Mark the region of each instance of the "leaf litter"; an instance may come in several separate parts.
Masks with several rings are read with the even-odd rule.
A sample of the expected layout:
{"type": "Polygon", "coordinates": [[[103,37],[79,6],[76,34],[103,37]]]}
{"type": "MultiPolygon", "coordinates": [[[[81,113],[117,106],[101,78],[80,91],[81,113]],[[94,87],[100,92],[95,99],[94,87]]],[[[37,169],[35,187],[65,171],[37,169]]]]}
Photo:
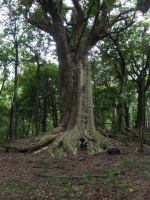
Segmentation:
{"type": "Polygon", "coordinates": [[[35,153],[24,154],[11,150],[6,154],[4,148],[0,148],[0,185],[1,183],[0,192],[0,200],[42,200],[110,200],[150,200],[150,148],[145,148],[143,153],[138,152],[137,149],[141,146],[135,142],[129,143],[127,148],[122,142],[114,139],[110,139],[114,146],[119,148],[122,153],[117,155],[110,155],[105,152],[94,156],[88,156],[85,151],[79,151],[76,157],[71,156],[65,157],[52,157],[48,152],[48,148],[46,148],[42,151],[35,153]]]}

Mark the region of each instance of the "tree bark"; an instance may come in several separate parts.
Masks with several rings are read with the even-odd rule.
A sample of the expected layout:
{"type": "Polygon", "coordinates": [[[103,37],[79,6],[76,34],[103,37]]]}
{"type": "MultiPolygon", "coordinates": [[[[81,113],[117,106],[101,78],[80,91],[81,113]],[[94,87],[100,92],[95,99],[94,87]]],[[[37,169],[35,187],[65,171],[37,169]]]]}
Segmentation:
{"type": "Polygon", "coordinates": [[[47,102],[47,95],[45,95],[43,102],[43,108],[42,121],[42,132],[46,132],[47,130],[47,107],[48,109],[47,102]]]}
{"type": "Polygon", "coordinates": [[[109,35],[110,38],[113,42],[116,48],[117,54],[118,54],[115,58],[116,61],[115,66],[116,73],[117,73],[120,84],[120,90],[117,105],[117,109],[118,119],[117,123],[118,123],[117,127],[117,131],[120,132],[124,127],[125,121],[124,119],[125,115],[124,98],[126,87],[126,64],[124,56],[122,51],[121,50],[119,42],[119,34],[115,34],[117,35],[114,37],[111,35],[109,35]],[[118,58],[119,55],[119,60],[118,58]]]}
{"type": "Polygon", "coordinates": [[[34,114],[35,118],[35,127],[36,135],[39,135],[40,126],[39,121],[40,120],[39,117],[39,91],[40,77],[40,70],[41,64],[40,66],[38,55],[35,54],[35,58],[37,65],[36,77],[37,77],[36,89],[36,93],[35,106],[35,111],[34,109],[35,116],[34,114]]]}
{"type": "Polygon", "coordinates": [[[141,81],[138,82],[138,103],[137,108],[138,106],[137,111],[137,117],[136,124],[136,128],[140,128],[139,129],[142,127],[140,126],[145,127],[145,92],[144,87],[145,83],[144,85],[144,78],[145,80],[144,76],[141,80],[141,81]]]}
{"type": "Polygon", "coordinates": [[[83,134],[88,138],[89,142],[88,150],[90,154],[99,151],[103,150],[100,148],[107,146],[107,142],[105,138],[104,138],[96,131],[94,122],[93,111],[92,87],[91,83],[91,79],[90,68],[88,64],[87,56],[85,56],[77,62],[71,62],[70,64],[75,67],[69,67],[69,69],[65,74],[64,71],[61,75],[61,126],[65,132],[64,136],[62,140],[62,147],[69,153],[76,154],[76,148],[77,142],[81,135],[83,134]],[[64,82],[65,79],[67,82],[64,82]],[[67,80],[66,76],[68,77],[67,80]]]}
{"type": "MultiPolygon", "coordinates": [[[[15,55],[16,53],[15,58],[15,71],[14,84],[13,95],[12,104],[10,122],[10,138],[12,142],[14,141],[16,133],[16,127],[17,127],[16,125],[17,121],[15,120],[17,120],[16,116],[17,110],[17,92],[18,76],[18,68],[19,60],[18,47],[18,43],[16,33],[14,30],[13,38],[14,38],[14,41],[15,55]]],[[[15,31],[16,29],[16,22],[15,20],[15,25],[14,29],[15,31]]]]}
{"type": "Polygon", "coordinates": [[[130,126],[129,120],[130,122],[129,117],[129,106],[128,108],[127,103],[124,103],[125,113],[125,119],[126,127],[129,128],[130,126]]]}

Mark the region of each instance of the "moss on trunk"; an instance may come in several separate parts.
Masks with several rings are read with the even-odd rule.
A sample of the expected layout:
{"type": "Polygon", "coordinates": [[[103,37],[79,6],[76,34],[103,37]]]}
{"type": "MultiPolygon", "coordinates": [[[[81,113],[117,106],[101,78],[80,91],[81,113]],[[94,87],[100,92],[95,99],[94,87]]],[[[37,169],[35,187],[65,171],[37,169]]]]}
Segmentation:
{"type": "Polygon", "coordinates": [[[5,148],[8,152],[9,149],[13,149],[23,153],[28,152],[32,152],[37,150],[44,146],[48,145],[49,143],[49,147],[48,151],[51,155],[56,156],[65,156],[69,154],[70,156],[70,154],[75,156],[78,152],[79,148],[79,142],[80,136],[84,134],[87,139],[88,139],[87,152],[88,155],[92,155],[101,153],[103,150],[103,148],[111,147],[111,145],[108,140],[96,131],[94,133],[88,134],[82,129],[82,130],[75,126],[72,130],[64,132],[60,132],[59,134],[51,135],[50,133],[46,133],[46,134],[39,137],[39,136],[32,141],[33,140],[29,139],[21,145],[19,143],[1,144],[0,146],[5,148]]]}
{"type": "Polygon", "coordinates": [[[49,152],[54,153],[56,150],[56,153],[62,156],[63,155],[72,154],[70,155],[75,155],[78,153],[79,147],[79,140],[82,134],[83,135],[88,139],[87,151],[86,149],[86,151],[88,155],[91,155],[98,154],[104,151],[103,147],[104,148],[107,148],[112,146],[110,142],[103,136],[98,132],[95,129],[95,132],[88,133],[84,130],[77,127],[72,128],[74,129],[64,132],[63,134],[58,140],[53,142],[52,146],[49,147],[49,152]]]}

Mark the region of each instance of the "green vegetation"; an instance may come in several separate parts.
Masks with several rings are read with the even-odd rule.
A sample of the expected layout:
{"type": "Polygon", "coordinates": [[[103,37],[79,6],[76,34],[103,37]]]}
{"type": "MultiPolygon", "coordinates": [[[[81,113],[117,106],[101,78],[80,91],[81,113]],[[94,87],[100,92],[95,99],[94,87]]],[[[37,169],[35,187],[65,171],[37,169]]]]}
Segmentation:
{"type": "Polygon", "coordinates": [[[140,177],[147,178],[149,179],[150,176],[149,169],[150,158],[137,160],[137,157],[127,158],[123,161],[115,164],[115,166],[109,166],[103,165],[99,166],[95,166],[95,170],[97,170],[97,174],[93,175],[90,171],[86,170],[80,174],[73,176],[65,175],[69,171],[69,167],[65,166],[61,168],[64,170],[64,175],[60,175],[61,176],[56,175],[50,176],[48,174],[42,177],[46,180],[39,183],[38,178],[42,175],[39,171],[35,173],[36,177],[36,182],[30,182],[30,184],[25,183],[27,177],[17,176],[11,176],[5,179],[5,183],[2,187],[3,192],[2,195],[5,199],[10,199],[15,200],[22,195],[24,199],[35,199],[39,200],[42,199],[46,199],[53,195],[53,192],[56,188],[57,192],[57,196],[61,199],[65,198],[70,199],[78,198],[83,200],[88,188],[91,189],[93,184],[97,186],[94,188],[99,190],[99,194],[102,195],[108,191],[114,190],[120,195],[120,199],[125,198],[128,194],[128,193],[132,192],[134,187],[140,183],[140,177]],[[132,173],[140,172],[136,179],[136,180],[132,176],[125,179],[123,175],[130,172],[134,172],[132,173]]]}
{"type": "MultiPolygon", "coordinates": [[[[37,29],[25,20],[20,20],[27,11],[24,7],[29,8],[31,4],[23,5],[17,4],[13,0],[9,1],[9,6],[6,0],[1,5],[1,9],[7,9],[8,13],[4,12],[5,20],[1,18],[4,27],[0,34],[0,58],[1,56],[0,67],[1,72],[0,79],[0,122],[1,130],[0,132],[1,142],[8,141],[12,137],[19,138],[38,135],[42,132],[46,132],[59,125],[60,114],[60,90],[59,83],[60,79],[59,74],[59,66],[50,60],[57,61],[56,51],[51,48],[51,39],[48,34],[37,29]],[[15,117],[15,128],[11,120],[12,116],[15,117]],[[15,130],[13,134],[11,128],[15,130]],[[14,110],[17,112],[13,115],[14,110]],[[14,47],[15,41],[17,45],[14,47]],[[24,35],[22,32],[24,29],[24,35]],[[14,89],[14,83],[16,88],[14,89]]],[[[120,118],[123,120],[123,126],[140,128],[141,124],[141,100],[145,101],[143,111],[145,116],[144,121],[145,126],[149,128],[148,118],[150,113],[149,106],[150,93],[149,86],[149,61],[148,57],[150,49],[149,44],[149,22],[146,21],[150,13],[145,13],[144,17],[138,18],[138,13],[133,17],[132,13],[135,6],[133,2],[131,11],[124,16],[126,24],[131,23],[128,27],[124,27],[125,31],[120,31],[124,23],[123,19],[109,29],[116,34],[110,34],[109,37],[105,37],[98,41],[96,47],[91,50],[89,62],[92,76],[94,111],[94,120],[97,129],[112,129],[117,131],[120,118]],[[136,23],[132,24],[132,16],[136,23]],[[144,85],[142,90],[142,83],[144,85]],[[142,97],[142,91],[144,92],[142,97]]],[[[88,1],[83,7],[88,14],[89,19],[94,17],[97,12],[97,8],[109,10],[104,1],[101,6],[97,6],[88,1]]],[[[33,19],[37,23],[42,18],[46,19],[45,10],[39,7],[30,13],[33,19]]],[[[68,27],[68,37],[70,37],[70,44],[74,44],[75,33],[73,27],[68,27]]],[[[122,12],[127,8],[120,0],[117,4],[118,8],[118,12],[122,12]]],[[[67,20],[67,10],[61,9],[62,19],[67,20]]],[[[112,9],[116,7],[115,1],[111,1],[111,5],[112,9]]],[[[113,12],[110,15],[110,21],[115,18],[113,12]]],[[[86,24],[85,31],[89,31],[90,25],[86,24]]],[[[50,20],[48,24],[52,25],[52,19],[48,19],[50,20]]],[[[139,3],[137,8],[140,10],[139,3]]]]}

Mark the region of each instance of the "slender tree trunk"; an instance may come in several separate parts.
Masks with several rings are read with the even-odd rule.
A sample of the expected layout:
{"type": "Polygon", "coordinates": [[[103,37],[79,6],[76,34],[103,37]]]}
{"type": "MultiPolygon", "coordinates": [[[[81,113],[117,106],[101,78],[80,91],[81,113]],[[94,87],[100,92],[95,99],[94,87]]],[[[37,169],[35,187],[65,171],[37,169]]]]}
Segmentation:
{"type": "Polygon", "coordinates": [[[117,107],[118,121],[118,132],[120,132],[124,126],[124,113],[125,115],[124,110],[125,112],[124,107],[124,101],[125,85],[125,73],[123,73],[120,80],[121,85],[120,87],[120,91],[118,103],[117,107]]]}
{"type": "Polygon", "coordinates": [[[40,64],[38,58],[38,57],[36,54],[35,56],[37,64],[37,81],[36,90],[36,94],[35,109],[35,127],[36,135],[39,135],[39,88],[40,74],[40,64]]]}
{"type": "Polygon", "coordinates": [[[116,129],[116,108],[114,108],[114,110],[112,112],[112,122],[111,129],[117,130],[116,129]]]}
{"type": "Polygon", "coordinates": [[[142,125],[144,128],[145,124],[145,96],[144,85],[143,81],[145,80],[142,80],[142,81],[138,83],[138,104],[137,115],[136,128],[139,128],[140,129],[142,125]]]}
{"type": "Polygon", "coordinates": [[[47,101],[47,94],[44,98],[43,105],[43,111],[42,124],[42,132],[46,132],[47,130],[47,108],[48,110],[47,101]]]}
{"type": "Polygon", "coordinates": [[[0,95],[2,92],[4,87],[5,79],[3,79],[3,81],[1,85],[0,91],[0,95]]]}
{"type": "Polygon", "coordinates": [[[29,132],[30,128],[31,120],[29,120],[26,133],[27,138],[29,136],[29,132]]]}
{"type": "Polygon", "coordinates": [[[56,100],[55,91],[52,95],[52,103],[51,101],[52,105],[51,104],[52,108],[52,116],[53,122],[53,126],[55,129],[58,125],[58,119],[57,108],[57,104],[56,100]]]}
{"type": "Polygon", "coordinates": [[[129,109],[126,103],[124,103],[125,113],[125,123],[126,127],[130,127],[129,118],[129,109]]]}
{"type": "Polygon", "coordinates": [[[117,56],[116,58],[117,62],[115,65],[115,69],[118,75],[118,76],[120,83],[120,90],[118,102],[117,106],[118,122],[117,129],[119,133],[124,127],[124,116],[125,112],[124,107],[124,99],[126,84],[126,64],[124,56],[120,48],[119,39],[118,41],[119,35],[118,33],[118,36],[116,38],[111,35],[109,35],[110,39],[112,40],[116,48],[117,54],[118,52],[119,60],[117,56]]]}
{"type": "Polygon", "coordinates": [[[16,132],[16,120],[17,104],[17,90],[18,74],[18,65],[19,61],[18,54],[18,43],[16,39],[16,36],[14,36],[15,40],[15,49],[16,53],[15,66],[15,70],[14,85],[14,89],[13,91],[14,95],[13,93],[12,107],[10,126],[10,137],[11,141],[14,141],[16,132]]]}
{"type": "Polygon", "coordinates": [[[9,128],[10,135],[9,133],[11,142],[13,142],[14,138],[13,129],[12,125],[13,123],[13,108],[14,108],[13,104],[13,100],[11,101],[11,105],[10,118],[10,130],[9,128]]]}
{"type": "Polygon", "coordinates": [[[45,79],[44,88],[45,86],[44,95],[43,105],[42,120],[42,132],[46,132],[47,130],[47,119],[48,105],[48,89],[49,91],[48,84],[47,69],[46,67],[45,72],[45,79]]]}

